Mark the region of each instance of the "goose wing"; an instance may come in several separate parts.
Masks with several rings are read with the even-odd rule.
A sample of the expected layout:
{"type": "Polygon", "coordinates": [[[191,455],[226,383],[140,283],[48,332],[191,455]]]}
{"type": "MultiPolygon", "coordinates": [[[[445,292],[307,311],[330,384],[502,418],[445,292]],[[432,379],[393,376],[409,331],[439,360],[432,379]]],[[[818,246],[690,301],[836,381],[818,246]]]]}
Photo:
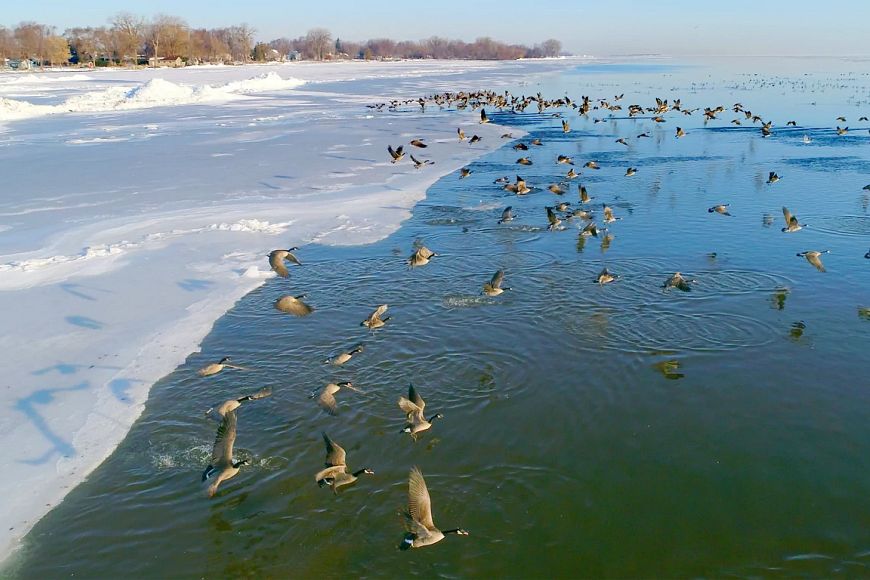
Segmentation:
{"type": "Polygon", "coordinates": [[[504,271],[500,269],[493,276],[490,282],[490,286],[495,289],[500,288],[504,278],[504,271]]]}
{"type": "Polygon", "coordinates": [[[783,205],[782,210],[786,224],[786,228],[787,227],[793,224],[793,219],[795,223],[797,220],[785,206],[784,207],[783,205]]]}
{"type": "Polygon", "coordinates": [[[216,467],[231,464],[233,455],[233,448],[236,435],[237,418],[234,409],[225,414],[217,430],[216,436],[213,448],[211,464],[216,467]]]}
{"type": "Polygon", "coordinates": [[[346,465],[346,452],[341,446],[336,443],[324,432],[321,432],[325,443],[326,451],[326,457],[325,462],[328,467],[342,466],[346,465]]]}
{"type": "Polygon", "coordinates": [[[815,267],[818,271],[822,272],[826,271],[824,266],[820,258],[820,254],[817,252],[807,252],[806,257],[807,261],[815,267]]]}
{"type": "Polygon", "coordinates": [[[422,411],[425,407],[425,402],[412,384],[409,385],[408,399],[422,411]]]}
{"type": "Polygon", "coordinates": [[[328,384],[321,392],[317,400],[319,406],[331,415],[337,414],[337,402],[333,393],[328,384]]]}
{"type": "Polygon", "coordinates": [[[367,321],[372,322],[379,318],[386,312],[388,308],[388,304],[384,304],[377,307],[375,311],[368,317],[367,321]]]}
{"type": "Polygon", "coordinates": [[[418,467],[413,467],[410,472],[409,477],[409,512],[413,521],[420,524],[429,530],[436,529],[433,521],[431,505],[431,499],[423,476],[418,467]]]}
{"type": "Polygon", "coordinates": [[[606,220],[613,220],[613,211],[611,207],[605,205],[603,210],[605,217],[606,220]]]}
{"type": "Polygon", "coordinates": [[[557,216],[555,214],[552,208],[548,207],[546,208],[548,221],[551,225],[555,226],[558,222],[557,216]]]}

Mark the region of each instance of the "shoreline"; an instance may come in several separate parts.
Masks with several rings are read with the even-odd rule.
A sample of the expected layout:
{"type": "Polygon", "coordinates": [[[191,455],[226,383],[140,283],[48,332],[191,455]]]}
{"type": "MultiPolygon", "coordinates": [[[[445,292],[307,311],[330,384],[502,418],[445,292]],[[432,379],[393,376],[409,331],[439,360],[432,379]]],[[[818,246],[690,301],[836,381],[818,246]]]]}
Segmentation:
{"type": "MultiPolygon", "coordinates": [[[[66,335],[46,335],[16,340],[15,349],[7,337],[5,352],[15,360],[44,346],[46,356],[36,362],[36,368],[8,379],[7,391],[19,381],[41,387],[45,376],[68,378],[71,383],[42,388],[18,399],[14,407],[9,441],[27,441],[16,463],[33,467],[31,477],[0,481],[7,503],[2,507],[9,523],[0,544],[0,564],[7,565],[31,527],[112,454],[142,412],[152,386],[197,351],[217,320],[274,274],[268,272],[263,250],[292,244],[353,245],[374,243],[399,229],[432,184],[476,158],[510,142],[499,138],[504,126],[476,124],[469,113],[381,117],[376,129],[366,126],[372,119],[361,117],[355,130],[369,139],[388,129],[387,140],[398,140],[415,133],[427,135],[447,117],[484,137],[481,146],[453,146],[449,130],[431,140],[440,145],[427,151],[436,164],[418,172],[407,165],[400,170],[380,160],[366,175],[369,182],[330,188],[327,177],[309,177],[308,192],[270,202],[219,204],[204,209],[200,218],[185,218],[199,226],[176,236],[159,237],[67,267],[64,272],[54,271],[35,286],[9,284],[9,272],[0,272],[0,306],[15,308],[10,327],[54,325],[45,312],[37,323],[26,313],[57,298],[59,288],[66,292],[65,300],[86,312],[65,317],[76,328],[66,335]],[[141,286],[180,279],[205,286],[193,301],[183,293],[168,306],[149,304],[151,297],[141,286]],[[130,303],[124,294],[139,287],[138,308],[156,310],[156,319],[143,312],[135,313],[128,328],[122,319],[112,338],[92,339],[93,333],[110,327],[106,313],[116,313],[130,303]],[[61,402],[65,414],[84,416],[84,422],[76,427],[69,417],[50,417],[41,406],[61,402]],[[279,227],[250,231],[232,227],[246,220],[279,227]],[[55,447],[40,456],[44,443],[33,431],[33,427],[55,447]],[[108,301],[101,292],[112,292],[113,305],[91,303],[108,301]],[[65,428],[72,427],[68,443],[60,441],[65,428]],[[230,225],[226,228],[210,228],[211,223],[230,225]],[[22,411],[33,425],[20,421],[22,411]]],[[[49,247],[87,247],[100,236],[129,242],[141,218],[140,214],[119,218],[120,227],[102,231],[106,221],[94,222],[52,238],[49,247]]],[[[325,131],[329,142],[346,130],[346,119],[325,131]]],[[[165,222],[166,214],[150,214],[155,223],[165,222]]],[[[382,158],[386,148],[377,143],[375,158],[382,158]]],[[[347,173],[353,173],[356,160],[349,156],[347,173]]],[[[43,250],[2,256],[34,255],[43,250]]],[[[140,232],[156,233],[146,224],[140,232]]],[[[341,168],[329,167],[333,174],[341,173],[341,168]]],[[[303,85],[304,99],[312,98],[303,85]]],[[[348,101],[361,97],[349,92],[348,101]]],[[[513,129],[515,139],[523,132],[513,129]]],[[[347,106],[365,109],[358,103],[347,106]]]]}

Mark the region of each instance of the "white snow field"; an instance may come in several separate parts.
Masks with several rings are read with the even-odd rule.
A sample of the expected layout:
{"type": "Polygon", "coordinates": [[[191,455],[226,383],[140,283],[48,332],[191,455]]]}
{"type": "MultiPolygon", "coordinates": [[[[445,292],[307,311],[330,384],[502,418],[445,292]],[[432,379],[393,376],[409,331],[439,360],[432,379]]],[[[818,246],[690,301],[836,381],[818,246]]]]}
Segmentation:
{"type": "Polygon", "coordinates": [[[0,472],[0,559],[5,559],[32,525],[114,450],[142,410],[152,384],[185,360],[210,330],[215,320],[271,275],[265,256],[269,250],[314,242],[338,245],[371,243],[394,232],[433,181],[503,143],[503,127],[478,124],[475,112],[373,112],[364,105],[395,97],[413,97],[445,90],[469,90],[510,86],[571,63],[560,61],[497,63],[428,61],[424,62],[292,64],[268,66],[193,67],[173,70],[0,73],[0,363],[3,404],[0,408],[0,440],[4,442],[6,468],[0,472]],[[405,144],[413,137],[424,137],[432,146],[414,153],[436,162],[418,171],[408,161],[391,165],[385,146],[405,144]],[[455,130],[460,125],[484,138],[479,144],[459,143],[455,130]]]}

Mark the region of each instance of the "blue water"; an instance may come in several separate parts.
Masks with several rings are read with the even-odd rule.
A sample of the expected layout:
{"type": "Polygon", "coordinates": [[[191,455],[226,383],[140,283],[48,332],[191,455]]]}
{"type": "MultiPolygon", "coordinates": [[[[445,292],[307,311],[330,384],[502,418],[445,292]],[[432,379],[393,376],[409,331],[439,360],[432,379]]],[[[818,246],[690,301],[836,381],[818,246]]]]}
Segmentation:
{"type": "MultiPolygon", "coordinates": [[[[401,229],[380,243],[355,248],[304,247],[289,281],[273,279],[222,318],[197,354],[154,387],[146,411],[111,458],[33,530],[13,573],[21,577],[370,576],[512,577],[867,576],[870,563],[870,420],[870,322],[859,308],[870,306],[870,190],[870,124],[856,119],[870,112],[870,69],[863,61],[736,61],[599,65],[517,82],[513,93],[605,97],[625,92],[622,111],[594,110],[584,119],[571,110],[517,113],[489,111],[493,121],[522,129],[545,143],[524,152],[511,149],[512,142],[472,164],[469,178],[447,175],[433,186],[401,229]],[[214,402],[271,385],[276,394],[240,409],[237,455],[253,462],[208,501],[197,484],[216,429],[201,413],[214,402]],[[471,530],[431,548],[399,552],[408,468],[419,464],[429,483],[437,525],[471,530]],[[578,207],[577,182],[588,188],[599,227],[605,201],[620,219],[597,238],[582,238],[579,219],[548,232],[544,207],[563,199],[578,207]],[[336,497],[312,481],[323,460],[322,429],[347,449],[349,466],[376,471],[336,497]],[[412,380],[441,420],[415,442],[399,432],[404,420],[395,402],[412,380]],[[716,122],[670,112],[664,124],[627,116],[627,103],[653,104],[655,97],[682,98],[684,108],[726,106],[716,122]],[[340,392],[338,416],[325,415],[308,396],[330,380],[352,380],[364,393],[340,392]],[[275,298],[305,292],[317,311],[308,318],[289,318],[271,308],[275,298]],[[561,154],[573,156],[579,176],[561,199],[546,190],[568,170],[554,161],[561,154]],[[205,382],[194,371],[226,354],[251,371],[227,371],[205,382]],[[366,351],[340,370],[323,364],[323,359],[362,341],[366,351]],[[392,321],[371,333],[358,324],[380,303],[389,303],[392,321]],[[776,123],[770,138],[730,108],[736,102],[776,123]],[[410,270],[404,262],[417,242],[440,254],[428,266],[410,270]],[[480,296],[481,286],[501,267],[510,290],[496,299],[480,296]],[[534,189],[528,196],[513,196],[492,181],[521,174],[534,189]],[[694,280],[690,293],[661,288],[675,270],[694,280]],[[808,225],[797,233],[782,233],[784,204],[808,225]],[[830,249],[819,272],[796,252],[830,249]],[[605,265],[620,279],[603,287],[593,280],[605,265]],[[511,224],[496,224],[507,204],[519,215],[511,224]],[[849,134],[836,135],[837,115],[848,118],[849,134]],[[706,211],[718,203],[730,203],[730,217],[706,211]],[[563,134],[557,112],[570,121],[572,132],[563,134]],[[535,163],[527,168],[514,162],[527,154],[535,163]],[[581,167],[589,159],[599,161],[600,171],[581,167]],[[767,185],[769,170],[783,178],[767,185]]],[[[397,96],[413,96],[413,86],[398,84],[397,96]]]]}

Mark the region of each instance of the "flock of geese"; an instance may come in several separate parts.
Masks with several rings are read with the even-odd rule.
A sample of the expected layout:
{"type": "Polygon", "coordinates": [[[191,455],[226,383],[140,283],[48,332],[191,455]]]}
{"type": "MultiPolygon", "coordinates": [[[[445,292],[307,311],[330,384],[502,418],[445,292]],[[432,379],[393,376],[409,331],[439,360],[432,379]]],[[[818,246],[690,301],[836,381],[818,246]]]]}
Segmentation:
{"type": "MultiPolygon", "coordinates": [[[[427,106],[452,107],[458,110],[479,109],[479,123],[490,123],[485,107],[521,113],[531,106],[543,113],[549,109],[561,109],[552,116],[560,118],[563,133],[571,132],[569,120],[564,117],[564,108],[574,109],[584,117],[597,110],[620,111],[623,95],[595,101],[584,95],[578,102],[566,96],[555,100],[544,99],[542,95],[514,97],[508,92],[479,91],[437,94],[429,97],[369,105],[372,109],[396,111],[404,105],[418,105],[423,112],[427,106]]],[[[570,168],[560,180],[547,186],[546,190],[558,197],[556,201],[545,206],[547,230],[565,230],[564,222],[580,219],[579,235],[608,238],[607,226],[621,219],[607,203],[601,204],[600,216],[591,206],[592,198],[583,184],[577,184],[578,207],[558,199],[567,193],[570,182],[582,174],[575,169],[574,159],[567,155],[558,155],[554,163],[570,168]]],[[[228,400],[205,413],[220,420],[210,462],[202,474],[209,498],[214,496],[219,486],[236,475],[247,461],[233,459],[233,447],[236,437],[238,408],[245,403],[271,396],[271,389],[266,388],[251,394],[228,400]]],[[[441,531],[434,523],[430,495],[422,472],[414,466],[408,476],[407,532],[400,545],[401,550],[435,544],[449,534],[468,535],[462,527],[441,531]]],[[[324,431],[325,461],[313,478],[320,487],[328,486],[335,492],[375,472],[366,466],[353,470],[348,467],[346,451],[324,431]]],[[[415,439],[444,415],[426,412],[426,402],[412,383],[397,403],[405,419],[403,431],[415,439]]],[[[646,115],[655,123],[664,123],[668,112],[690,115],[699,110],[684,108],[679,98],[673,101],[657,98],[654,106],[627,105],[628,117],[646,115]]],[[[343,389],[359,392],[350,381],[328,384],[310,397],[327,413],[336,414],[337,396],[343,389]]],[[[294,248],[273,250],[268,256],[270,266],[280,277],[289,278],[289,265],[301,265],[294,248]]],[[[278,311],[296,316],[308,316],[315,309],[304,301],[307,296],[287,294],[277,299],[274,306],[278,311]]],[[[732,124],[739,125],[744,121],[759,123],[762,137],[773,134],[773,124],[736,103],[730,109],[735,113],[742,113],[744,118],[731,120],[732,124]]],[[[518,174],[514,181],[506,176],[494,180],[506,192],[523,197],[534,189],[518,174]]],[[[482,284],[482,295],[496,297],[509,290],[504,284],[505,272],[501,268],[482,284]]],[[[372,331],[384,327],[390,320],[387,303],[378,306],[360,325],[372,331]]],[[[420,244],[407,259],[408,268],[426,267],[439,254],[420,244]]],[[[663,282],[662,288],[689,292],[695,281],[676,271],[663,282]]],[[[226,369],[245,369],[224,358],[197,371],[202,378],[212,376],[226,369]]],[[[332,366],[343,366],[365,350],[361,344],[325,360],[332,366]]],[[[788,208],[783,207],[784,233],[794,233],[806,227],[788,208]]],[[[820,271],[825,271],[820,257],[829,250],[807,250],[797,253],[820,271]]],[[[406,157],[405,144],[387,147],[390,162],[397,165],[406,157]]],[[[600,285],[610,284],[620,278],[605,267],[593,280],[600,285]]],[[[525,152],[542,145],[541,138],[517,141],[512,148],[525,152]]],[[[714,120],[727,110],[724,106],[703,108],[704,121],[714,120]]],[[[496,224],[505,224],[517,218],[512,206],[506,206],[496,224]]],[[[723,203],[708,208],[709,213],[730,217],[729,204],[723,203]]],[[[456,132],[460,142],[474,143],[483,139],[475,134],[469,138],[461,127],[456,132]]],[[[515,162],[521,166],[529,166],[541,161],[526,153],[515,162]]],[[[415,170],[434,162],[409,154],[415,170]]],[[[429,147],[424,138],[410,140],[409,146],[421,151],[429,147]]],[[[601,167],[595,160],[588,160],[581,168],[595,171],[601,167]]],[[[772,170],[766,182],[771,186],[782,178],[772,170]]],[[[688,132],[676,126],[675,139],[683,139],[688,132]]],[[[463,168],[458,176],[462,179],[472,174],[470,168],[463,168]]],[[[627,167],[625,177],[637,174],[638,167],[627,167]]],[[[628,137],[619,137],[615,142],[628,146],[628,137]]],[[[650,138],[649,132],[637,134],[636,139],[650,138]]],[[[837,133],[842,136],[848,130],[837,126],[837,133]]],[[[509,132],[501,138],[514,139],[509,132]]],[[[870,259],[870,250],[864,257],[870,259]]]]}

